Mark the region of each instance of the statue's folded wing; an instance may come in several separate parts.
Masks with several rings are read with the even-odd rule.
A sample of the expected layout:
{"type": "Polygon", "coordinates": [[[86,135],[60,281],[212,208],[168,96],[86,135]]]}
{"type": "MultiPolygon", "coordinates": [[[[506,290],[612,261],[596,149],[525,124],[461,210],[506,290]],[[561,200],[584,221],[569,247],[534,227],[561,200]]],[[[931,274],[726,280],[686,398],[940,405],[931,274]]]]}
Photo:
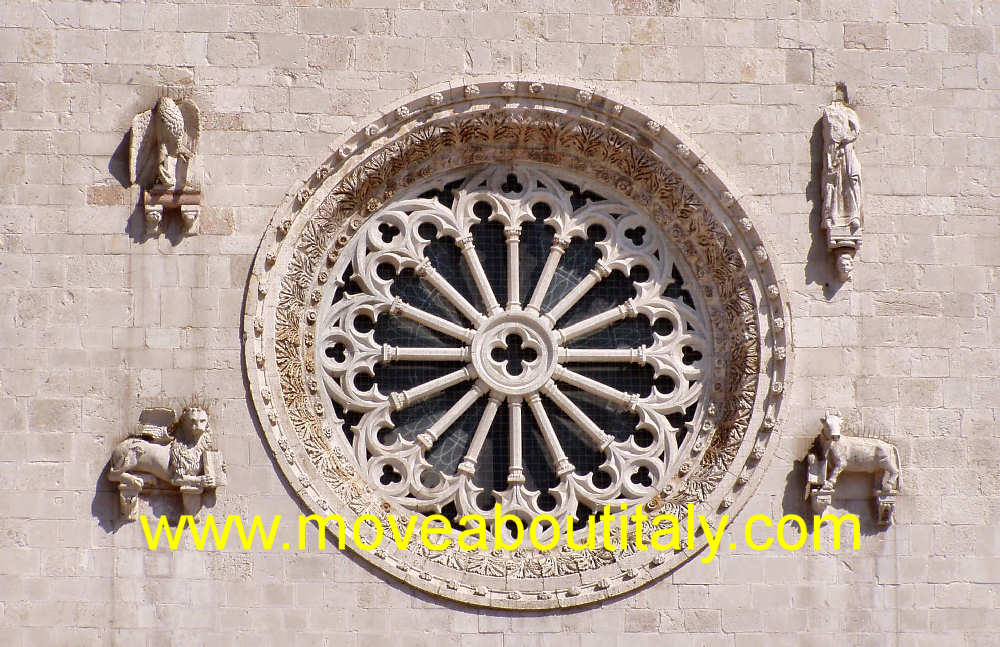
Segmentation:
{"type": "Polygon", "coordinates": [[[156,179],[158,161],[157,154],[155,129],[151,128],[153,110],[147,110],[135,116],[132,123],[130,146],[130,182],[145,187],[154,183],[156,179]]]}
{"type": "Polygon", "coordinates": [[[168,428],[159,425],[139,424],[129,436],[134,437],[144,438],[156,444],[165,445],[170,443],[173,439],[169,432],[168,428]]]}
{"type": "Polygon", "coordinates": [[[184,100],[179,103],[179,107],[184,118],[184,125],[185,135],[183,145],[192,155],[196,155],[200,138],[201,131],[200,112],[197,106],[191,100],[184,100]]]}

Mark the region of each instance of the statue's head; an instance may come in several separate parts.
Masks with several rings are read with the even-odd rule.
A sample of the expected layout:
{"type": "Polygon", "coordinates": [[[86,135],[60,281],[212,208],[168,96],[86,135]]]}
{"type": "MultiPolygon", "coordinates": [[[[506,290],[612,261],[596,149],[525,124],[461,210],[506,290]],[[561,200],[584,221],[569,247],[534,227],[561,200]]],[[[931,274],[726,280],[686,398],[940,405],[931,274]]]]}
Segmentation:
{"type": "Polygon", "coordinates": [[[853,254],[847,251],[838,253],[836,260],[836,269],[838,278],[842,281],[846,281],[850,280],[854,264],[853,254]]]}
{"type": "Polygon", "coordinates": [[[209,430],[208,421],[208,415],[206,411],[200,407],[192,406],[194,407],[187,407],[182,411],[179,422],[180,431],[183,437],[191,441],[196,442],[209,430]]]}
{"type": "Polygon", "coordinates": [[[843,420],[838,412],[828,410],[822,419],[823,427],[822,432],[825,437],[831,440],[838,440],[841,435],[841,428],[843,420]]]}

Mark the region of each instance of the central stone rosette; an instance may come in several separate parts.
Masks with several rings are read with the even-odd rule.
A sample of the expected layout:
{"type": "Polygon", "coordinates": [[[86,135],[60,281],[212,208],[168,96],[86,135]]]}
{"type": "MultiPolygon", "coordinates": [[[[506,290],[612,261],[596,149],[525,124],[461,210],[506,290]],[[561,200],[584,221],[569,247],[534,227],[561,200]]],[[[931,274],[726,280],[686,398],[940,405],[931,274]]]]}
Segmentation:
{"type": "Polygon", "coordinates": [[[684,281],[682,267],[657,224],[625,203],[606,197],[611,190],[586,183],[563,172],[535,165],[494,166],[430,180],[374,213],[340,252],[325,294],[319,296],[316,360],[320,379],[331,399],[330,427],[339,426],[371,484],[390,501],[418,512],[441,512],[455,519],[477,513],[492,521],[494,503],[525,520],[543,513],[580,519],[600,513],[604,505],[640,504],[669,485],[682,444],[700,424],[709,345],[706,326],[684,281]]]}
{"type": "Polygon", "coordinates": [[[471,361],[479,377],[492,389],[507,396],[521,396],[538,391],[550,380],[557,364],[556,346],[548,320],[522,311],[518,308],[492,317],[485,322],[476,333],[471,346],[471,361]]]}

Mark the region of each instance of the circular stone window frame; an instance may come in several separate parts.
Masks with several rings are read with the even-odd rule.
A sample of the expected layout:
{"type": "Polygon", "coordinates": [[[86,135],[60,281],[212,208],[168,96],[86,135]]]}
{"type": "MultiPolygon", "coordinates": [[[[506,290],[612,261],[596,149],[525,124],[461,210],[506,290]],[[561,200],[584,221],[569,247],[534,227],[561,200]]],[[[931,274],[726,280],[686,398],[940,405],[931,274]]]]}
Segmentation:
{"type": "MultiPolygon", "coordinates": [[[[616,100],[585,89],[541,81],[493,80],[433,88],[401,103],[337,145],[334,153],[307,179],[288,192],[270,220],[252,266],[244,308],[244,353],[253,407],[275,459],[293,489],[311,511],[322,516],[340,514],[349,528],[360,515],[372,515],[384,525],[387,513],[409,514],[385,501],[369,484],[351,455],[328,441],[334,431],[326,419],[314,358],[316,306],[338,254],[369,215],[410,186],[444,171],[485,164],[526,162],[563,166],[616,190],[644,210],[685,255],[709,312],[705,315],[712,329],[714,373],[726,375],[709,386],[715,392],[689,457],[680,457],[681,487],[654,495],[643,507],[650,518],[662,513],[684,514],[689,503],[716,528],[722,513],[735,517],[759,485],[777,442],[782,398],[789,379],[789,337],[780,282],[763,243],[739,198],[705,154],[674,128],[654,120],[616,100]]],[[[694,547],[675,552],[639,551],[631,544],[622,551],[469,551],[428,551],[416,538],[405,551],[396,548],[387,527],[381,547],[373,551],[348,546],[376,567],[426,592],[474,605],[513,609],[543,609],[575,606],[614,597],[665,575],[692,558],[707,545],[702,534],[694,547]]],[[[375,528],[365,524],[361,534],[370,542],[375,528]]]]}

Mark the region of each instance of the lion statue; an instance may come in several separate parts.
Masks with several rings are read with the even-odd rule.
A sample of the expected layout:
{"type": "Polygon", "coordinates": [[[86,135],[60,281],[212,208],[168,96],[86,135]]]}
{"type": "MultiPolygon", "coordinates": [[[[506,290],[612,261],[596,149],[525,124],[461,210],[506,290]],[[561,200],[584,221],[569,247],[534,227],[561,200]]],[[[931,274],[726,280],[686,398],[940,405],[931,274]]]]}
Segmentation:
{"type": "Polygon", "coordinates": [[[128,520],[135,520],[138,506],[137,498],[141,491],[164,486],[178,488],[182,495],[184,511],[197,519],[201,506],[201,496],[204,490],[220,486],[224,477],[223,467],[209,427],[207,412],[202,407],[192,406],[183,409],[179,419],[175,419],[173,411],[168,409],[146,409],[140,417],[139,429],[115,447],[110,461],[109,480],[118,483],[122,515],[128,520]],[[160,419],[160,424],[142,424],[144,419],[160,419]]]}

